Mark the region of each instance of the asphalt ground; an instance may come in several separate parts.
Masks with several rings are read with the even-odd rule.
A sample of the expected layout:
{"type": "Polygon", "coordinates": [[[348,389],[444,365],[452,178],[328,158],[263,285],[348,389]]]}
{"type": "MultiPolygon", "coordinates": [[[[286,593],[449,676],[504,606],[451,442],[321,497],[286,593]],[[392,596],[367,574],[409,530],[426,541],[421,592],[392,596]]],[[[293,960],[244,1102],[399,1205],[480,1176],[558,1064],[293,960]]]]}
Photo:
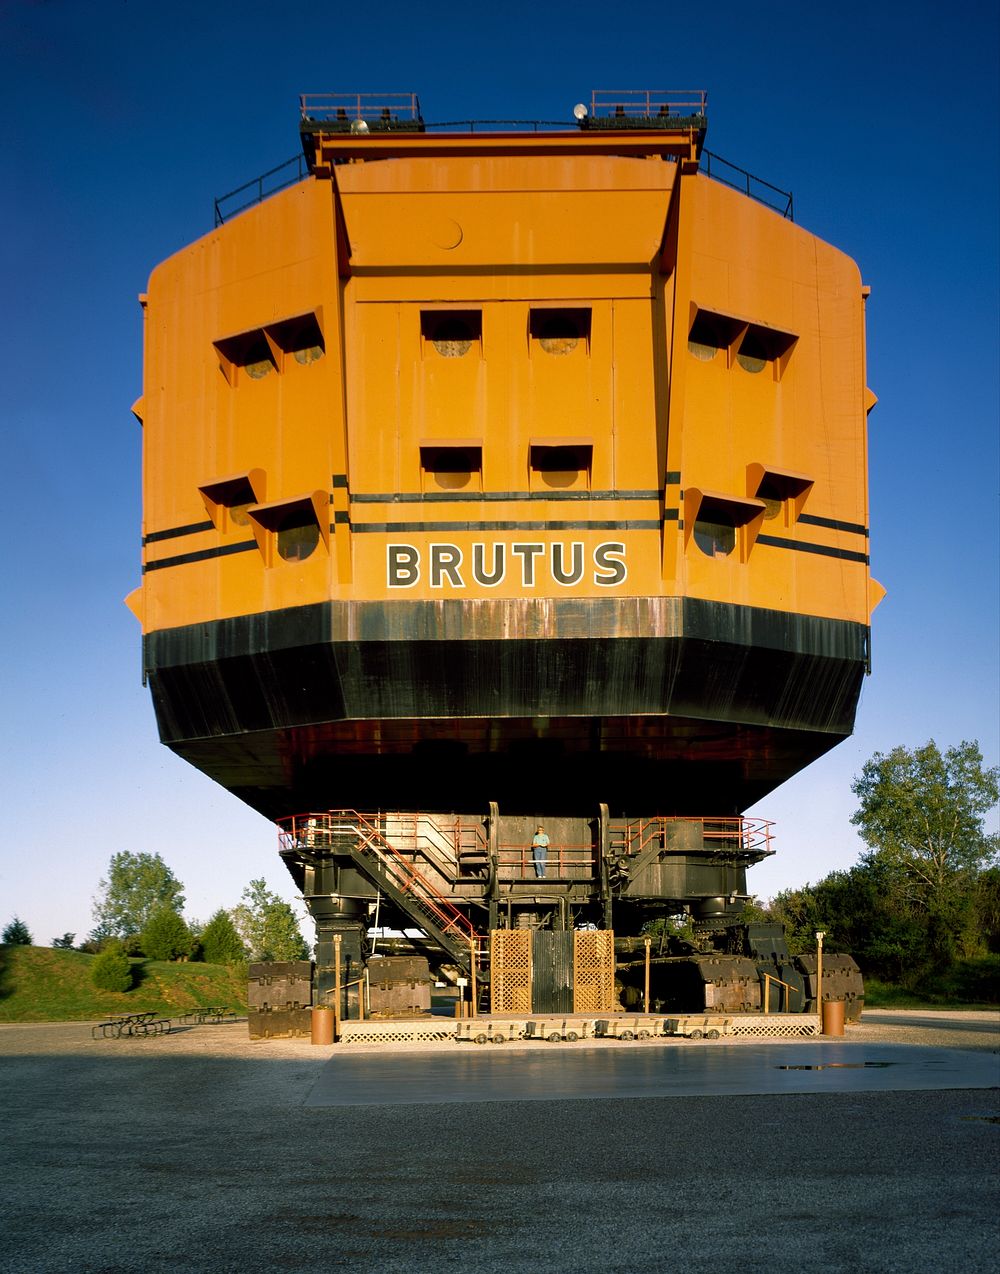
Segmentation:
{"type": "MultiPolygon", "coordinates": [[[[484,1080],[481,1097],[445,1087],[438,1102],[398,1100],[448,1054],[488,1060],[501,1050],[473,1045],[314,1048],[308,1041],[249,1041],[242,1024],[187,1029],[159,1038],[95,1042],[81,1024],[0,1027],[3,1193],[0,1271],[38,1271],[297,1271],[348,1268],[363,1271],[509,1270],[535,1267],[553,1271],[713,1270],[761,1272],[997,1270],[1000,1127],[997,1088],[891,1090],[902,1067],[835,1066],[792,1075],[837,1086],[823,1091],[677,1095],[669,1086],[623,1095],[621,1057],[661,1073],[674,1057],[690,1070],[704,1057],[706,1078],[724,1054],[744,1069],[762,1045],[682,1041],[525,1046],[502,1055],[532,1090],[527,1100],[484,1080]],[[367,1104],[317,1104],[336,1074],[387,1068],[367,1104]],[[573,1066],[590,1072],[600,1096],[555,1096],[573,1066]],[[871,1073],[887,1086],[880,1092],[851,1087],[871,1073]]],[[[942,1052],[960,1084],[971,1065],[981,1085],[1000,1061],[1000,1016],[868,1014],[843,1040],[765,1045],[798,1067],[806,1044],[815,1059],[925,1058],[942,1052]]]]}

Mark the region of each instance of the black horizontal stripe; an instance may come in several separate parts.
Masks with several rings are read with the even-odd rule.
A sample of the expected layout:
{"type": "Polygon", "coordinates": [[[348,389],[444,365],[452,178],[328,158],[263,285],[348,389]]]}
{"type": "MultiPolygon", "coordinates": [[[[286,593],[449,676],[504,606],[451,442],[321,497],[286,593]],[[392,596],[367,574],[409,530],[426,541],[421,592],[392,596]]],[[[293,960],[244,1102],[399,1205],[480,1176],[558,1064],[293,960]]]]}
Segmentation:
{"type": "Polygon", "coordinates": [[[794,541],[771,536],[759,535],[754,544],[761,544],[849,561],[868,564],[870,558],[866,554],[824,545],[815,544],[801,541],[794,541]]]}
{"type": "Polygon", "coordinates": [[[384,534],[434,532],[457,533],[461,532],[502,531],[524,532],[532,531],[597,530],[633,531],[638,530],[660,530],[661,524],[660,519],[650,520],[564,521],[475,521],[429,522],[353,523],[352,530],[356,533],[375,533],[384,534]]]}
{"type": "Polygon", "coordinates": [[[388,504],[411,503],[448,503],[536,501],[571,501],[656,500],[660,499],[660,492],[653,490],[572,490],[553,492],[532,492],[518,491],[494,492],[356,493],[351,496],[353,503],[381,503],[388,504]]]}
{"type": "Polygon", "coordinates": [[[869,533],[868,529],[864,525],[808,514],[801,514],[797,520],[800,523],[861,535],[868,537],[869,533]]]}
{"type": "Polygon", "coordinates": [[[208,520],[202,522],[194,523],[149,533],[142,540],[143,545],[150,544],[197,533],[201,533],[215,529],[212,521],[208,520]]]}
{"type": "Polygon", "coordinates": [[[350,525],[350,516],[348,512],[344,511],[336,511],[334,517],[334,525],[341,525],[345,524],[350,525]]]}
{"type": "Polygon", "coordinates": [[[679,518],[679,509],[673,508],[665,508],[663,514],[663,518],[665,521],[676,520],[679,518]]]}
{"type": "MultiPolygon", "coordinates": [[[[361,493],[351,497],[352,503],[394,504],[409,503],[475,503],[559,501],[585,502],[590,501],[635,500],[653,501],[661,498],[661,492],[650,490],[602,490],[597,491],[527,492],[522,491],[494,492],[371,493],[361,493]]],[[[214,524],[209,520],[152,532],[142,538],[142,545],[150,544],[214,530],[214,524]]],[[[342,475],[333,475],[333,488],[346,488],[346,478],[342,475]]]]}
{"type": "Polygon", "coordinates": [[[192,563],[254,550],[258,547],[255,539],[237,543],[224,545],[162,559],[147,563],[143,568],[144,573],[155,570],[192,563]]]}
{"type": "Polygon", "coordinates": [[[679,485],[681,480],[681,475],[680,471],[667,471],[665,475],[665,485],[679,485]]]}
{"type": "Polygon", "coordinates": [[[348,487],[348,480],[346,474],[332,474],[332,485],[335,489],[348,487]]]}

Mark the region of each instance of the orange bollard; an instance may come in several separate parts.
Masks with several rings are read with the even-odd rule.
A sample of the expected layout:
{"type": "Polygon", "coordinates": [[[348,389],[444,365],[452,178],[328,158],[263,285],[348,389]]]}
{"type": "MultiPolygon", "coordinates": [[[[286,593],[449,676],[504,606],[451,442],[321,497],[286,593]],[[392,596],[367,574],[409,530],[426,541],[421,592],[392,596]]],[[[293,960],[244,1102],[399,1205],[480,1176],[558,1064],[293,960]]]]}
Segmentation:
{"type": "Polygon", "coordinates": [[[332,1008],[326,1007],[313,1007],[311,1014],[311,1044],[316,1045],[332,1045],[334,1041],[334,1013],[332,1008]]]}
{"type": "Polygon", "coordinates": [[[832,1036],[843,1036],[845,1032],[845,1003],[841,1000],[830,1000],[822,1002],[822,1034],[832,1036]]]}

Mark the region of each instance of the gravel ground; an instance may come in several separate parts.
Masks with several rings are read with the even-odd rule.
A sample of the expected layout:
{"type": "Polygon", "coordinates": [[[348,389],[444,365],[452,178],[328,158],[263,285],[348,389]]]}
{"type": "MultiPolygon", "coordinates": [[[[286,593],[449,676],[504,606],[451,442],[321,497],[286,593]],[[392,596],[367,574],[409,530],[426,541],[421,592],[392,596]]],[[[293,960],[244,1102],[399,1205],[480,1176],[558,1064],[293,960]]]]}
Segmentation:
{"type": "MultiPolygon", "coordinates": [[[[248,1041],[244,1025],[191,1028],[162,1038],[95,1042],[82,1024],[0,1026],[0,1102],[4,1123],[4,1236],[0,1269],[5,1272],[286,1271],[348,1267],[365,1271],[510,1270],[533,1264],[556,1271],[700,1270],[809,1274],[815,1271],[995,1271],[1000,1237],[997,1206],[1000,1123],[996,1090],[767,1096],[619,1098],[309,1108],[303,1104],[333,1050],[301,1041],[248,1041]]],[[[883,1012],[848,1030],[846,1040],[998,1051],[1000,1015],[883,1012]]],[[[421,1053],[416,1045],[349,1045],[351,1053],[421,1053]]],[[[624,1048],[719,1048],[713,1043],[651,1041],[624,1048]]]]}

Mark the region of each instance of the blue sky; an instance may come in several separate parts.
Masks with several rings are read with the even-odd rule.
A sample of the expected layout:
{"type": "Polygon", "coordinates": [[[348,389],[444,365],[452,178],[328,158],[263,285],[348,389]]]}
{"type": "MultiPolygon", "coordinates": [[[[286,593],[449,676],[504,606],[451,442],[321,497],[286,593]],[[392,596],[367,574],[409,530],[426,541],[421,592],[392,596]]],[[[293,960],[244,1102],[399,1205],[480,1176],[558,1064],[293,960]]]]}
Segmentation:
{"type": "Polygon", "coordinates": [[[91,899],[116,850],[159,852],[186,885],[189,915],[204,919],[257,875],[293,898],[271,825],[159,745],[148,693],[141,687],[139,628],[121,600],[139,582],[140,432],[128,409],[141,390],[141,319],[136,297],[157,262],[212,228],[212,199],[296,153],[299,92],[416,90],[426,118],[563,118],[595,88],[707,88],[710,150],[794,193],[797,222],[856,258],[873,293],[869,306],[869,382],[881,400],[871,417],[872,571],[890,592],[874,617],[874,674],[865,685],[855,736],[769,798],[755,812],[777,821],[777,856],[751,873],[751,887],[763,897],[853,864],[860,848],[851,824],[851,779],[875,750],[978,737],[991,764],[998,760],[998,22],[994,3],[740,4],[725,0],[677,13],[662,3],[543,5],[272,4],[125,0],[0,0],[0,96],[5,126],[0,162],[0,410],[6,534],[2,559],[0,924],[17,912],[42,944],[70,929],[81,939],[91,926],[91,899]]]}

